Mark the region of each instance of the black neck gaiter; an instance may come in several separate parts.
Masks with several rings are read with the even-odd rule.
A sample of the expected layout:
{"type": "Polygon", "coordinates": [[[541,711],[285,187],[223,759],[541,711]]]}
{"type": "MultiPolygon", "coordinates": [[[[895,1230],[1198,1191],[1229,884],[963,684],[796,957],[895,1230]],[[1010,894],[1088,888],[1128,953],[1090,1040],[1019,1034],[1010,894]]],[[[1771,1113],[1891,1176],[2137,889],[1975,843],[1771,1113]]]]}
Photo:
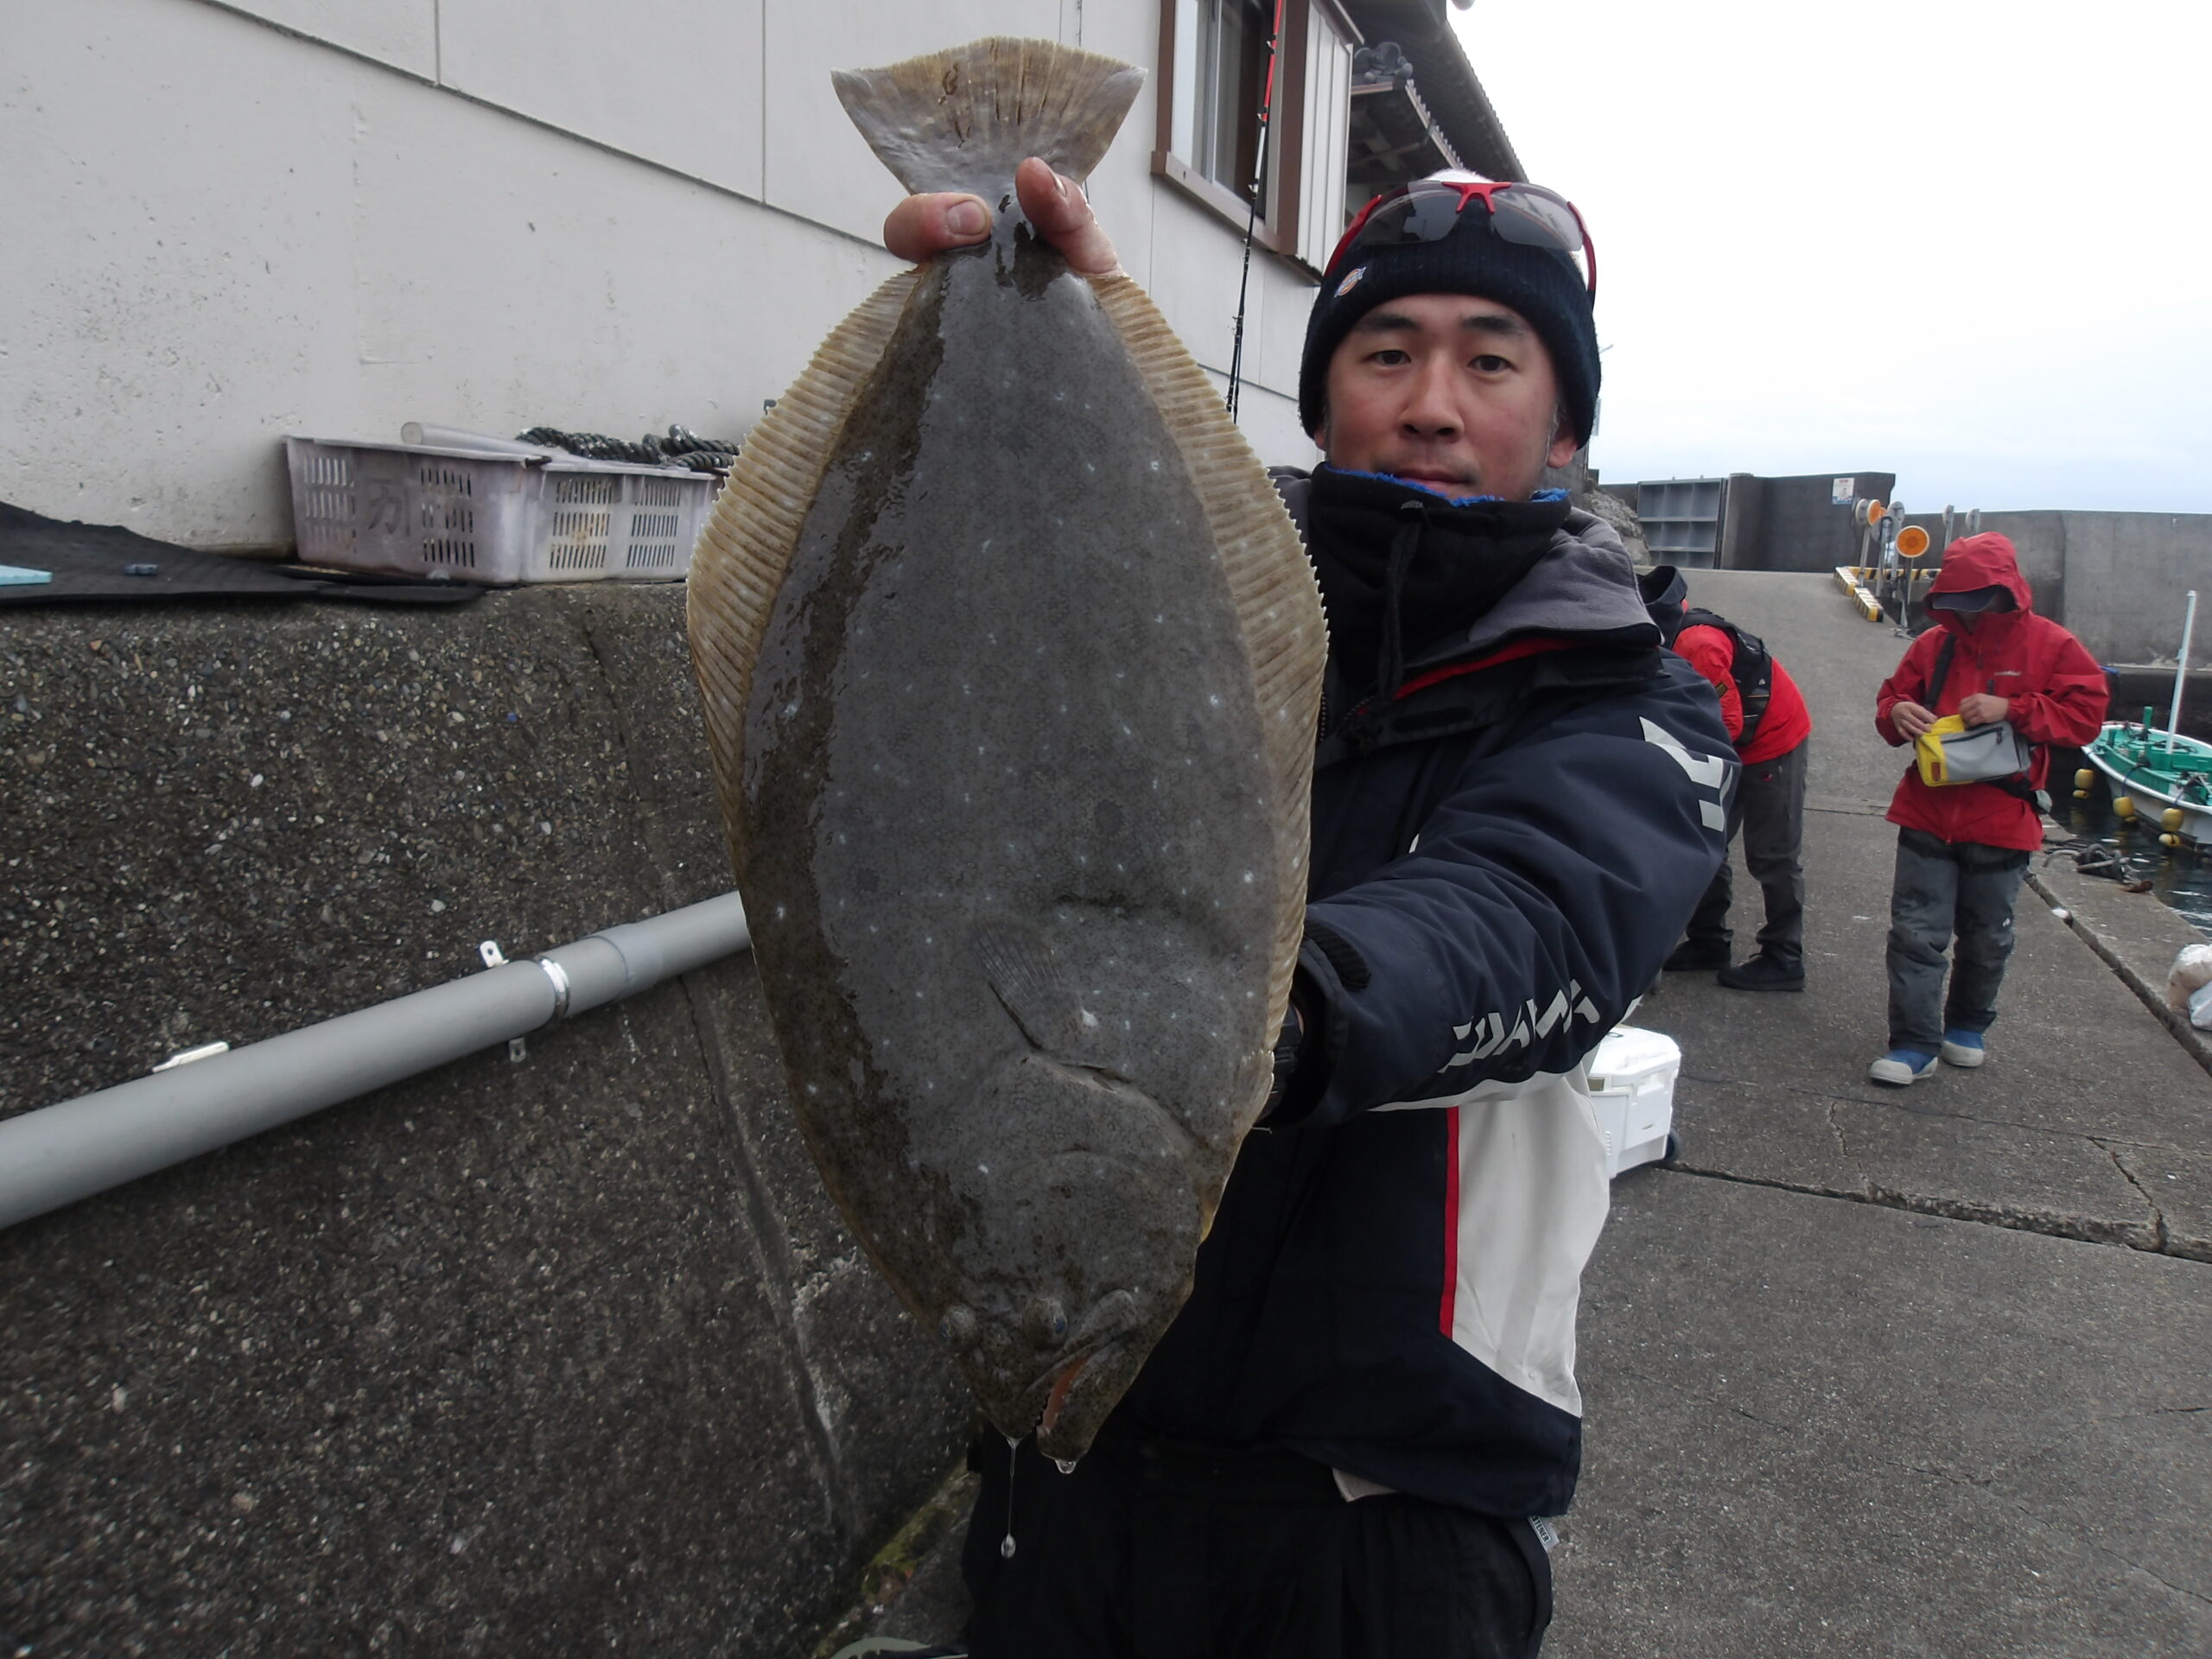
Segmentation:
{"type": "Polygon", "coordinates": [[[1324,466],[1312,475],[1307,545],[1327,609],[1331,652],[1346,684],[1358,695],[1395,693],[1412,666],[1442,643],[1463,635],[1535,565],[1570,512],[1568,502],[1484,500],[1458,505],[1417,486],[1378,476],[1345,473],[1324,466]]]}

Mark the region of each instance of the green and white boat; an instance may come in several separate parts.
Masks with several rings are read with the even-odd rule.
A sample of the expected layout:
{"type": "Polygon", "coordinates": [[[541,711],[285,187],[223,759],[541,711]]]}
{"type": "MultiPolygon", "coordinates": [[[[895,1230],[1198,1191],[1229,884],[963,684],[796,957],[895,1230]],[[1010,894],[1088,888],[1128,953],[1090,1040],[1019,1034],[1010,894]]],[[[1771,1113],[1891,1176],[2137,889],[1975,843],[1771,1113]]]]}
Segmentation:
{"type": "MultiPolygon", "coordinates": [[[[2212,745],[2180,734],[2180,716],[2193,636],[2197,594],[2189,592],[2173,697],[2165,730],[2153,725],[2153,709],[2145,706],[2140,721],[2107,721],[2085,752],[2086,759],[2110,782],[2116,816],[2157,828],[2165,845],[2212,845],[2212,745]]],[[[2090,779],[2086,772],[2076,777],[2077,796],[2086,793],[2090,779]]]]}
{"type": "Polygon", "coordinates": [[[2152,726],[2147,708],[2141,721],[2108,721],[2084,753],[2090,764],[2109,781],[2116,815],[2141,823],[2179,841],[2212,846],[2212,745],[2152,726]]]}

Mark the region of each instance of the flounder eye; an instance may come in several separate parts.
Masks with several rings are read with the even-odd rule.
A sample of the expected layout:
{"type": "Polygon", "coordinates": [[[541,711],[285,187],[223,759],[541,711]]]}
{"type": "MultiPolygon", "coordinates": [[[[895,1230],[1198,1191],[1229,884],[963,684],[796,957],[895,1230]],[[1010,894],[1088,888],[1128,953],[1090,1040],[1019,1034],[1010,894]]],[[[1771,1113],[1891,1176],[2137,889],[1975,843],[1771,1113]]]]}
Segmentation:
{"type": "Polygon", "coordinates": [[[1033,1341],[1042,1346],[1065,1340],[1069,1329],[1069,1322],[1065,1308],[1058,1300],[1048,1297],[1039,1297],[1032,1301],[1026,1314],[1026,1323],[1033,1341]]]}
{"type": "Polygon", "coordinates": [[[964,1351],[974,1345],[979,1329],[978,1319],[973,1310],[963,1305],[956,1304],[946,1310],[940,1321],[939,1337],[946,1345],[956,1351],[964,1351]]]}

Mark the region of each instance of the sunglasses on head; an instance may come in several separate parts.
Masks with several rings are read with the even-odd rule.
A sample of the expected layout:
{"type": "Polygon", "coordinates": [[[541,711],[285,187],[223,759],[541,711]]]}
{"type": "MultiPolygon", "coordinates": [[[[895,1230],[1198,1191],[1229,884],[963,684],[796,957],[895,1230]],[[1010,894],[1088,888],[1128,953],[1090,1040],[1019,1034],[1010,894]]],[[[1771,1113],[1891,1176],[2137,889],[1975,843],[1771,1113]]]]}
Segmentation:
{"type": "Polygon", "coordinates": [[[1326,269],[1334,271],[1348,255],[1363,250],[1441,240],[1451,234],[1467,204],[1479,200],[1486,211],[1489,229],[1505,241],[1551,250],[1580,259],[1592,299],[1596,296],[1597,265],[1594,246],[1578,211],[1568,200],[1543,187],[1518,181],[1497,182],[1433,178],[1419,180],[1378,196],[1359,212],[1332,252],[1326,269]]]}

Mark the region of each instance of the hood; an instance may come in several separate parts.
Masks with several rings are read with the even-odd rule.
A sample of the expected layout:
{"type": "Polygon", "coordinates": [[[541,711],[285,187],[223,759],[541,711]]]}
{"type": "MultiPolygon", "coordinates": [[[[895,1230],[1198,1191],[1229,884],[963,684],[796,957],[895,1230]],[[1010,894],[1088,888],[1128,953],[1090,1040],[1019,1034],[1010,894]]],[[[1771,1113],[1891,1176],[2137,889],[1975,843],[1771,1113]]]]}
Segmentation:
{"type": "MultiPolygon", "coordinates": [[[[1984,626],[2008,629],[2033,610],[2032,588],[2019,571],[2016,550],[2009,537],[1996,532],[1984,532],[1954,542],[1945,550],[1942,563],[1929,589],[1929,597],[1999,585],[2012,596],[2014,608],[2012,612],[1984,613],[1984,626]]],[[[1956,632],[1967,632],[1956,612],[1938,609],[1932,612],[1942,626],[1956,632]]]]}
{"type": "Polygon", "coordinates": [[[1650,620],[1660,629],[1663,641],[1670,645],[1683,626],[1688,607],[1687,584],[1675,566],[1660,565],[1637,577],[1638,589],[1650,620]]]}

